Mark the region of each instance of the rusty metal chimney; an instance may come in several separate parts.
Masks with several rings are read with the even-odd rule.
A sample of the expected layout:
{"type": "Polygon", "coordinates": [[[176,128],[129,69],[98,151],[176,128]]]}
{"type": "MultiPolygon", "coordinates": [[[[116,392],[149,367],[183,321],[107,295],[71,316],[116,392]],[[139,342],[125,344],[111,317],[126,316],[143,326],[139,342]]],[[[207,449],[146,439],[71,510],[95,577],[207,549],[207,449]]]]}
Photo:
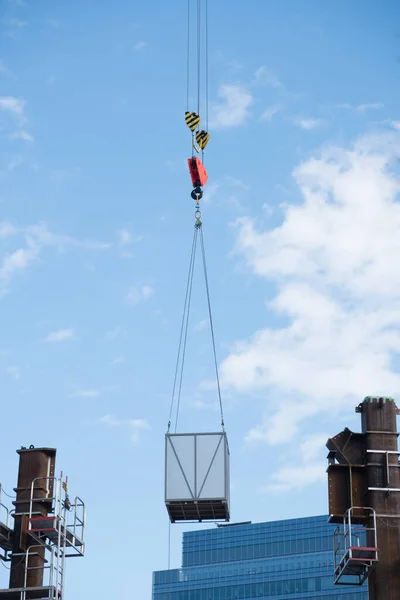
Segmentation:
{"type": "MultiPolygon", "coordinates": [[[[347,429],[327,441],[329,452],[328,481],[330,522],[342,523],[347,519],[347,515],[351,515],[352,524],[358,524],[365,527],[365,535],[364,548],[357,548],[347,521],[344,529],[351,539],[335,573],[337,583],[345,583],[345,575],[362,569],[364,559],[364,574],[368,579],[370,600],[398,600],[400,596],[400,470],[397,427],[397,417],[400,413],[393,398],[381,397],[368,397],[356,407],[356,412],[361,414],[362,433],[355,433],[347,429]],[[375,556],[372,551],[375,542],[377,547],[375,556]]],[[[364,579],[359,577],[360,583],[364,579]]]]}
{"type": "Polygon", "coordinates": [[[51,506],[51,500],[53,496],[53,480],[55,467],[56,449],[52,448],[37,448],[31,447],[18,450],[19,458],[19,468],[17,486],[14,490],[16,494],[14,520],[14,529],[9,588],[39,587],[43,585],[44,550],[42,546],[33,547],[34,540],[26,534],[28,517],[30,510],[30,499],[33,486],[33,497],[39,501],[32,503],[32,514],[39,516],[47,516],[51,506]],[[28,560],[28,569],[25,571],[24,556],[28,547],[32,548],[28,560]],[[25,582],[25,573],[27,573],[27,581],[25,582]]]}
{"type": "Polygon", "coordinates": [[[55,476],[56,448],[37,448],[31,447],[17,450],[19,457],[19,469],[13,510],[9,509],[2,497],[2,485],[0,485],[0,560],[9,564],[10,573],[9,588],[0,589],[0,600],[41,600],[46,599],[63,600],[65,584],[65,559],[69,557],[83,557],[85,549],[85,535],[86,509],[84,501],[78,496],[70,496],[68,477],[55,476]]]}

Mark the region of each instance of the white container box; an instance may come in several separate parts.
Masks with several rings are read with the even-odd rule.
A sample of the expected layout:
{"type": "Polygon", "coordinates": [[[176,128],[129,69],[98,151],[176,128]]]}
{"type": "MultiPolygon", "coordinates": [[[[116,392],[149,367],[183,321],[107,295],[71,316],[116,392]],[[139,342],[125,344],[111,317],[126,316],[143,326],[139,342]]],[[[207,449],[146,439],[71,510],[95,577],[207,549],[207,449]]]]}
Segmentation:
{"type": "Polygon", "coordinates": [[[229,521],[229,450],[227,438],[225,432],[212,433],[166,434],[165,467],[165,501],[171,522],[182,521],[216,521],[220,520],[229,521]]]}

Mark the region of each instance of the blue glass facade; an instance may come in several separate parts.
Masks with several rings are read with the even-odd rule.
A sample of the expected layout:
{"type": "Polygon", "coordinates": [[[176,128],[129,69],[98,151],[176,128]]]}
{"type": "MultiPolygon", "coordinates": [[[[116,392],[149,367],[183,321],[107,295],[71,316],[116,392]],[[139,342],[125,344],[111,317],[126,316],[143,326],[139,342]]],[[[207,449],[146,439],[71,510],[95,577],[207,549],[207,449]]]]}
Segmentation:
{"type": "Polygon", "coordinates": [[[226,526],[183,533],[183,557],[182,568],[155,572],[153,576],[153,600],[260,600],[264,599],[277,600],[291,599],[368,600],[367,583],[362,586],[333,586],[333,533],[335,526],[327,523],[328,516],[313,517],[263,523],[226,526]]]}

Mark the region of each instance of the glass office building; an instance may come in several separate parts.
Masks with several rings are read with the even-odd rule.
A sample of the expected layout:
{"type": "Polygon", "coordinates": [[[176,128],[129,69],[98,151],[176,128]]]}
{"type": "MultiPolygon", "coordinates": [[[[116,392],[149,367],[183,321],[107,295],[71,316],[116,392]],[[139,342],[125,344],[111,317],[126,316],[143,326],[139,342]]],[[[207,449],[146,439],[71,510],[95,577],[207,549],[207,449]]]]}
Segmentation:
{"type": "Polygon", "coordinates": [[[327,515],[289,520],[253,524],[249,523],[227,525],[183,533],[183,555],[182,568],[155,572],[153,576],[153,600],[237,600],[241,599],[256,600],[268,599],[281,600],[287,599],[368,600],[367,582],[362,586],[333,586],[333,532],[336,526],[328,523],[327,515]]]}

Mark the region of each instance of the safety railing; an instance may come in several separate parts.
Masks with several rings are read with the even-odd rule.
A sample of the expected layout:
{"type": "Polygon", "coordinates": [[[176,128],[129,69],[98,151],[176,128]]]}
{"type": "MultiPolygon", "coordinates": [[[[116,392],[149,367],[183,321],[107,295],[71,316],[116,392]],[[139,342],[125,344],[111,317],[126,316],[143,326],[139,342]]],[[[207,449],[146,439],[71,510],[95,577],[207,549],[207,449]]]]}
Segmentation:
{"type": "Polygon", "coordinates": [[[40,586],[43,590],[43,597],[58,599],[62,598],[64,578],[64,561],[58,555],[60,554],[55,547],[44,543],[29,546],[23,556],[24,566],[24,588],[21,593],[21,600],[26,600],[29,587],[28,576],[33,571],[41,570],[43,573],[42,585],[40,586]],[[39,556],[40,564],[33,563],[32,558],[39,556]],[[38,549],[43,552],[45,553],[38,552],[38,549]]]}
{"type": "Polygon", "coordinates": [[[3,499],[4,494],[3,493],[2,485],[0,482],[0,522],[7,526],[8,527],[10,527],[11,519],[11,511],[4,502],[3,499]]]}
{"type": "Polygon", "coordinates": [[[334,582],[337,584],[352,584],[361,585],[365,580],[368,575],[368,571],[378,561],[376,516],[375,510],[369,507],[353,507],[345,512],[342,525],[337,527],[334,533],[334,582]],[[365,516],[365,526],[358,523],[360,512],[365,516]],[[358,515],[353,515],[356,510],[358,515]],[[358,522],[353,523],[353,518],[358,522]]]}

